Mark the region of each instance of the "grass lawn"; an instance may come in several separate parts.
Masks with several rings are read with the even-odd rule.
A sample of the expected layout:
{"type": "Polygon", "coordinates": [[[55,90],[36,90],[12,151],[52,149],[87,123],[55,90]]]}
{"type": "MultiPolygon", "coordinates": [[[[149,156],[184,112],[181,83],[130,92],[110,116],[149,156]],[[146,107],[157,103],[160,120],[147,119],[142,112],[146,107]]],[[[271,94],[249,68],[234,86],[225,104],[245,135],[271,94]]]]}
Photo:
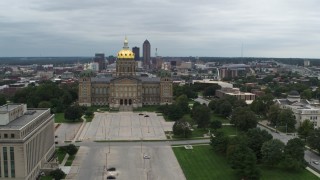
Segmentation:
{"type": "Polygon", "coordinates": [[[66,152],[62,150],[58,149],[56,151],[59,163],[60,164],[63,160],[66,154],[66,152]]]}
{"type": "Polygon", "coordinates": [[[91,122],[94,116],[95,115],[91,116],[84,116],[84,117],[86,120],[86,122],[91,122]]]}
{"type": "Polygon", "coordinates": [[[182,169],[185,175],[188,180],[209,180],[214,179],[237,180],[236,176],[234,175],[234,171],[230,168],[226,161],[225,157],[217,155],[212,151],[210,146],[194,146],[194,150],[187,150],[183,147],[174,147],[173,150],[182,169]]]}
{"type": "Polygon", "coordinates": [[[51,180],[54,179],[50,176],[43,176],[39,179],[42,180],[51,180]]]}
{"type": "MultiPolygon", "coordinates": [[[[221,126],[223,127],[217,130],[224,132],[224,134],[228,136],[233,135],[237,135],[237,129],[233,126],[221,126]]],[[[240,132],[238,128],[238,135],[241,131],[240,132]]]]}
{"type": "MultiPolygon", "coordinates": [[[[187,179],[193,180],[212,179],[219,179],[236,180],[235,172],[231,168],[228,164],[225,157],[214,152],[208,144],[204,146],[193,146],[193,150],[187,150],[183,147],[173,147],[173,150],[180,165],[187,179]]],[[[277,180],[289,179],[292,180],[309,180],[318,179],[318,178],[306,170],[299,172],[289,172],[274,168],[270,169],[262,166],[261,169],[261,179],[264,180],[270,180],[268,179],[277,180]]]]}
{"type": "Polygon", "coordinates": [[[55,123],[61,123],[65,122],[64,115],[64,113],[55,113],[55,123]]]}
{"type": "Polygon", "coordinates": [[[75,155],[71,156],[69,156],[65,164],[65,166],[71,166],[74,159],[75,159],[75,155]]]}
{"type": "MultiPolygon", "coordinates": [[[[208,131],[208,130],[203,129],[201,128],[202,129],[195,128],[192,132],[192,133],[191,137],[188,137],[188,139],[196,138],[200,137],[204,137],[203,135],[209,132],[208,131]]],[[[184,139],[184,137],[178,136],[173,135],[172,137],[178,139],[184,139]]]]}
{"type": "Polygon", "coordinates": [[[145,106],[136,108],[133,109],[134,112],[144,111],[151,112],[157,112],[159,107],[161,106],[158,105],[149,105],[145,106]]]}
{"type": "Polygon", "coordinates": [[[218,120],[222,122],[223,123],[230,123],[229,119],[226,118],[220,115],[213,113],[211,113],[211,120],[218,120]]]}

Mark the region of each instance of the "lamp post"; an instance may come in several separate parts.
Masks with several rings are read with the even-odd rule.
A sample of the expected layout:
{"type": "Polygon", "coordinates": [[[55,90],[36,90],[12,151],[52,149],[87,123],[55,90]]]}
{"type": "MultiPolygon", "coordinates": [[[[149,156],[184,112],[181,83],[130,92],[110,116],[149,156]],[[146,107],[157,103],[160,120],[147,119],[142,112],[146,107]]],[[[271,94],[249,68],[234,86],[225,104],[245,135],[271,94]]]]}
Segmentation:
{"type": "Polygon", "coordinates": [[[108,153],[110,153],[110,138],[108,138],[109,151],[108,153]]]}
{"type": "Polygon", "coordinates": [[[142,152],[142,143],[143,139],[144,138],[140,137],[141,143],[140,142],[141,148],[141,154],[142,152]]]}

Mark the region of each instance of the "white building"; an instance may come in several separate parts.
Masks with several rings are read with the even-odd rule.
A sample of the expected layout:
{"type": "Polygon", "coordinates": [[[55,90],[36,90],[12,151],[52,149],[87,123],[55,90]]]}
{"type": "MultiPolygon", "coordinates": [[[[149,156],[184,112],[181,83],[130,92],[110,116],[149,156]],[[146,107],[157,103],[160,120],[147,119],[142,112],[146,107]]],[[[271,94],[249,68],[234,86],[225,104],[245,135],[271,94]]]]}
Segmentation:
{"type": "Polygon", "coordinates": [[[297,122],[296,127],[299,127],[303,121],[308,120],[309,120],[313,123],[315,128],[318,128],[320,125],[320,109],[317,107],[313,105],[313,103],[305,99],[301,99],[299,93],[296,91],[291,91],[286,99],[277,99],[275,100],[278,105],[283,109],[291,109],[293,112],[297,122]]]}
{"type": "Polygon", "coordinates": [[[7,104],[0,107],[0,179],[34,180],[49,161],[52,160],[55,151],[54,136],[54,115],[50,114],[50,109],[27,109],[26,104],[7,104]]]}

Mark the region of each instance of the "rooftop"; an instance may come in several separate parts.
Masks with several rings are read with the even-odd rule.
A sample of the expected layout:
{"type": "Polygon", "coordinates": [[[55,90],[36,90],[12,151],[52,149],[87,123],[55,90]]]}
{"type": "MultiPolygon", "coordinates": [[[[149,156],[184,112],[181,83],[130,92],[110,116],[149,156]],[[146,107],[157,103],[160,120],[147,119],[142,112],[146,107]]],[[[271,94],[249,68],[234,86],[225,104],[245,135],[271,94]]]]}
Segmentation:
{"type": "Polygon", "coordinates": [[[0,106],[0,113],[4,113],[2,112],[8,113],[6,112],[10,111],[15,108],[19,107],[21,104],[5,104],[7,105],[0,106]]]}
{"type": "Polygon", "coordinates": [[[25,126],[31,122],[39,116],[48,111],[50,109],[28,109],[26,113],[22,116],[12,121],[6,125],[0,125],[0,130],[7,130],[5,129],[14,130],[18,130],[25,126]]]}

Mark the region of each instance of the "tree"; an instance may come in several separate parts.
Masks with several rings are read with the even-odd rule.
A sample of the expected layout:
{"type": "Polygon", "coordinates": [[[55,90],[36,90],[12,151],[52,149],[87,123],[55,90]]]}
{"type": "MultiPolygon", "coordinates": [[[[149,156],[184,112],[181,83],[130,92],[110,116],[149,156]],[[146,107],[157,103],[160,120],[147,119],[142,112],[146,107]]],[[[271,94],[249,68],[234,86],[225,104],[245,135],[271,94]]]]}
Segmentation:
{"type": "Polygon", "coordinates": [[[72,156],[76,154],[78,150],[78,148],[73,144],[69,144],[69,145],[65,147],[66,152],[70,155],[68,156],[72,156]]]}
{"type": "Polygon", "coordinates": [[[239,179],[246,179],[255,180],[260,178],[260,172],[257,166],[256,161],[256,157],[252,150],[249,148],[243,145],[238,145],[240,146],[235,147],[234,151],[230,154],[228,158],[232,168],[236,170],[236,172],[239,177],[239,179]]]}
{"type": "Polygon", "coordinates": [[[219,108],[219,114],[224,115],[222,116],[227,117],[231,114],[232,110],[232,105],[227,101],[226,101],[222,103],[219,108]]]}
{"type": "Polygon", "coordinates": [[[173,105],[169,105],[168,108],[167,113],[169,114],[167,114],[169,119],[172,120],[176,121],[177,120],[181,118],[182,118],[183,114],[183,112],[179,106],[175,104],[171,104],[173,105]]]}
{"type": "Polygon", "coordinates": [[[320,129],[316,129],[314,130],[309,134],[311,135],[307,138],[307,142],[309,146],[313,149],[318,150],[319,153],[320,151],[320,129]]]}
{"type": "Polygon", "coordinates": [[[261,148],[264,142],[271,140],[273,138],[271,134],[269,134],[266,130],[262,130],[259,128],[252,128],[254,129],[249,129],[247,133],[246,134],[248,138],[248,146],[251,150],[252,149],[256,156],[258,161],[261,160],[262,157],[261,152],[261,148]]]}
{"type": "Polygon", "coordinates": [[[310,89],[306,89],[300,94],[301,96],[301,98],[310,100],[312,97],[312,91],[310,89]]]}
{"type": "Polygon", "coordinates": [[[210,127],[214,129],[215,130],[216,130],[222,127],[222,122],[218,120],[213,120],[210,125],[210,127]]]}
{"type": "Polygon", "coordinates": [[[295,130],[295,128],[296,120],[294,115],[292,111],[293,110],[287,109],[281,109],[280,113],[278,117],[278,118],[280,125],[281,126],[286,127],[286,132],[291,132],[295,130]]]}
{"type": "Polygon", "coordinates": [[[210,101],[208,105],[208,106],[212,111],[216,111],[215,110],[218,104],[218,100],[216,99],[214,99],[210,101]]]}
{"type": "Polygon", "coordinates": [[[74,122],[75,121],[79,121],[81,120],[82,112],[83,114],[82,109],[80,106],[76,105],[73,106],[71,106],[66,109],[65,112],[64,116],[66,120],[69,120],[74,122]]]}
{"type": "Polygon", "coordinates": [[[305,139],[305,141],[307,137],[310,136],[311,132],[313,131],[314,127],[313,123],[309,120],[308,119],[303,121],[298,129],[298,133],[300,137],[305,139]]]}
{"type": "Polygon", "coordinates": [[[94,115],[93,111],[91,111],[87,110],[86,112],[85,110],[85,115],[88,117],[92,117],[94,115]]]}
{"type": "Polygon", "coordinates": [[[279,117],[278,119],[278,113],[279,115],[281,110],[280,107],[277,105],[271,105],[269,110],[268,113],[268,120],[272,126],[277,126],[279,119],[278,121],[279,117]]]}
{"type": "Polygon", "coordinates": [[[0,106],[1,106],[7,103],[6,98],[3,94],[0,94],[0,106]]]}
{"type": "Polygon", "coordinates": [[[191,129],[190,124],[183,119],[176,121],[173,126],[173,134],[177,136],[181,136],[185,138],[190,137],[192,133],[191,129]]]}
{"type": "Polygon", "coordinates": [[[204,89],[203,94],[203,96],[214,96],[215,95],[215,91],[222,88],[221,87],[221,86],[217,84],[213,84],[215,85],[212,85],[204,89]]]}
{"type": "Polygon", "coordinates": [[[272,166],[279,164],[282,159],[283,159],[284,143],[277,139],[273,139],[263,143],[261,150],[262,157],[262,161],[266,164],[272,166]]]}
{"type": "Polygon", "coordinates": [[[59,168],[60,169],[57,169],[53,171],[50,172],[50,176],[56,180],[60,180],[64,178],[66,174],[59,168]]]}
{"type": "Polygon", "coordinates": [[[226,153],[228,141],[229,140],[227,136],[225,136],[223,132],[219,131],[218,131],[213,134],[215,135],[211,137],[211,145],[216,152],[224,154],[226,153]]]}
{"type": "Polygon", "coordinates": [[[297,138],[296,138],[289,140],[286,146],[285,147],[284,152],[285,156],[283,161],[279,165],[288,170],[301,170],[305,168],[306,164],[306,163],[304,159],[304,148],[305,144],[304,143],[301,139],[297,138]]]}
{"type": "Polygon", "coordinates": [[[270,107],[270,106],[274,104],[274,100],[273,102],[274,97],[270,94],[266,94],[266,95],[261,96],[254,100],[250,106],[250,107],[255,113],[263,115],[266,115],[270,107]]]}
{"type": "Polygon", "coordinates": [[[186,95],[183,95],[179,96],[176,100],[176,102],[174,103],[180,107],[183,114],[185,114],[189,113],[190,109],[189,108],[188,97],[186,95]]]}
{"type": "Polygon", "coordinates": [[[233,111],[232,116],[230,123],[235,125],[236,127],[242,129],[240,130],[247,131],[248,129],[255,128],[257,125],[257,119],[255,115],[249,108],[245,107],[238,107],[233,111]]]}
{"type": "Polygon", "coordinates": [[[205,105],[200,105],[193,108],[192,115],[193,113],[193,118],[197,123],[199,128],[207,128],[210,122],[210,109],[205,105]]]}
{"type": "Polygon", "coordinates": [[[51,105],[50,101],[42,101],[38,104],[38,108],[51,108],[52,104],[51,105]]]}

